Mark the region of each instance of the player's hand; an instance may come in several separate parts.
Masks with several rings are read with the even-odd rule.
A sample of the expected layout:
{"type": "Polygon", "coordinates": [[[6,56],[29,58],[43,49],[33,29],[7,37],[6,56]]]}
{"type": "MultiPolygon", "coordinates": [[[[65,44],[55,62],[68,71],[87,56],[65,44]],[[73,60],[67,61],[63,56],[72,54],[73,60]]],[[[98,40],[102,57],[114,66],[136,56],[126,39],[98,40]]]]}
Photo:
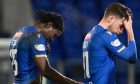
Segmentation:
{"type": "Polygon", "coordinates": [[[132,30],[132,18],[133,17],[129,16],[129,19],[124,21],[124,26],[127,32],[133,31],[132,30]]]}
{"type": "Polygon", "coordinates": [[[81,82],[77,82],[77,84],[85,84],[81,82]]]}
{"type": "Polygon", "coordinates": [[[128,36],[128,41],[133,40],[134,40],[134,36],[132,26],[132,17],[130,15],[128,21],[125,20],[124,22],[124,26],[127,32],[128,36]]]}
{"type": "Polygon", "coordinates": [[[84,83],[73,80],[73,82],[72,80],[70,84],[84,84],[84,83]]]}
{"type": "Polygon", "coordinates": [[[72,83],[75,84],[83,84],[85,83],[79,82],[75,81],[77,82],[72,83]]]}

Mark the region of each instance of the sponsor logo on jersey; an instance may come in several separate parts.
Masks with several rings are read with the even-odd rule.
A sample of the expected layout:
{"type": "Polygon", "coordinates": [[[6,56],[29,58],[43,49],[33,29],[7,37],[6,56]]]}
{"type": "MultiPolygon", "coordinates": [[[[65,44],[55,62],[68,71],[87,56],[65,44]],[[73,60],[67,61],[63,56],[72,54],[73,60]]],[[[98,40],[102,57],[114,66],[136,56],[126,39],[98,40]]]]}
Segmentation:
{"type": "Polygon", "coordinates": [[[42,44],[38,44],[34,46],[36,50],[41,51],[45,51],[45,46],[42,44]]]}
{"type": "Polygon", "coordinates": [[[85,40],[87,40],[91,39],[91,33],[88,33],[85,38],[85,40]]]}
{"type": "Polygon", "coordinates": [[[16,37],[21,37],[21,36],[23,33],[22,32],[18,32],[13,36],[16,37]]]}
{"type": "Polygon", "coordinates": [[[111,45],[116,47],[120,45],[121,44],[119,40],[117,39],[113,41],[112,40],[111,45]]]}

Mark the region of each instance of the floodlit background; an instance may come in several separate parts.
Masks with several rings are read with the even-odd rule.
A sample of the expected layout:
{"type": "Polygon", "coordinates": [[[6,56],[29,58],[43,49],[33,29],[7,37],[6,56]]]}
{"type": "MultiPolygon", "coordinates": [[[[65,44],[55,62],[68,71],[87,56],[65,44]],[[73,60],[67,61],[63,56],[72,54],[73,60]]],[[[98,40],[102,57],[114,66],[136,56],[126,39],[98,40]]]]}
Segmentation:
{"type": "MultiPolygon", "coordinates": [[[[50,56],[49,57],[50,62],[52,67],[56,69],[60,72],[69,77],[79,81],[83,81],[83,77],[82,56],[82,44],[84,37],[89,30],[100,21],[103,16],[104,11],[105,9],[108,5],[109,4],[113,2],[120,2],[125,5],[131,8],[131,9],[133,13],[133,27],[136,41],[137,45],[138,56],[139,60],[140,60],[140,0],[0,0],[0,84],[12,84],[13,78],[12,73],[13,75],[9,57],[8,48],[10,39],[13,35],[18,29],[31,24],[34,22],[34,18],[33,14],[38,10],[42,9],[47,11],[51,11],[60,13],[64,19],[65,29],[64,33],[58,38],[56,39],[52,42],[50,44],[52,47],[52,51],[50,56]]],[[[135,65],[131,65],[118,59],[117,64],[116,76],[116,80],[117,84],[140,84],[140,61],[135,65]]],[[[121,41],[125,44],[127,44],[126,33],[123,34],[119,36],[119,37],[121,41]]],[[[44,84],[52,84],[54,83],[46,80],[45,79],[44,84]]]]}

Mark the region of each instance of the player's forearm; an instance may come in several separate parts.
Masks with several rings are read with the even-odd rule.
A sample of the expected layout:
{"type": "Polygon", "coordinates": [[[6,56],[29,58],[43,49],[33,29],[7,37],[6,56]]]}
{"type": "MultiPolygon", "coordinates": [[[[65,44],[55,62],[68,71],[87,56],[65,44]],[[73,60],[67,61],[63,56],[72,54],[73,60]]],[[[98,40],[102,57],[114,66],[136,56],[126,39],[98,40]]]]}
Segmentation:
{"type": "Polygon", "coordinates": [[[136,63],[137,61],[137,51],[135,41],[129,41],[128,44],[127,48],[125,48],[121,53],[120,51],[119,56],[125,60],[130,63],[136,63]]]}
{"type": "Polygon", "coordinates": [[[128,51],[125,53],[129,54],[126,56],[128,59],[130,63],[136,63],[137,61],[137,51],[135,41],[129,41],[128,47],[128,51]]]}
{"type": "Polygon", "coordinates": [[[129,29],[131,30],[127,30],[128,42],[131,41],[135,40],[134,39],[134,36],[132,28],[129,29]]]}
{"type": "Polygon", "coordinates": [[[125,20],[124,23],[124,28],[126,29],[128,37],[128,42],[132,40],[133,41],[134,40],[134,36],[132,26],[132,22],[133,24],[132,20],[132,16],[130,14],[128,20],[125,20]]]}
{"type": "Polygon", "coordinates": [[[58,72],[54,69],[50,67],[51,68],[47,68],[46,72],[43,74],[44,76],[51,80],[55,81],[56,83],[63,84],[79,84],[77,82],[71,79],[64,76],[60,73],[58,72]]]}
{"type": "Polygon", "coordinates": [[[132,63],[136,63],[137,61],[137,52],[136,45],[134,37],[134,35],[132,27],[130,27],[130,30],[127,30],[128,40],[128,49],[129,49],[127,53],[128,55],[127,54],[128,60],[131,64],[132,63]]]}
{"type": "Polygon", "coordinates": [[[47,58],[45,57],[36,57],[34,60],[36,64],[36,65],[40,71],[42,75],[49,79],[50,79],[56,82],[56,83],[63,84],[78,84],[79,82],[78,83],[75,81],[64,76],[51,67],[47,58]]]}

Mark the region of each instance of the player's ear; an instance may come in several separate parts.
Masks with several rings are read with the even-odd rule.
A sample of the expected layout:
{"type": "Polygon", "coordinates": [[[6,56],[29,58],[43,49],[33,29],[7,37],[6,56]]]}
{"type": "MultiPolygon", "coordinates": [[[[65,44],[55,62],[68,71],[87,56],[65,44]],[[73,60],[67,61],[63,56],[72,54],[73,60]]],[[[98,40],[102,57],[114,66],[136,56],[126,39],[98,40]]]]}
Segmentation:
{"type": "Polygon", "coordinates": [[[110,25],[113,21],[114,23],[115,17],[116,16],[110,16],[107,18],[107,21],[110,25]]]}

